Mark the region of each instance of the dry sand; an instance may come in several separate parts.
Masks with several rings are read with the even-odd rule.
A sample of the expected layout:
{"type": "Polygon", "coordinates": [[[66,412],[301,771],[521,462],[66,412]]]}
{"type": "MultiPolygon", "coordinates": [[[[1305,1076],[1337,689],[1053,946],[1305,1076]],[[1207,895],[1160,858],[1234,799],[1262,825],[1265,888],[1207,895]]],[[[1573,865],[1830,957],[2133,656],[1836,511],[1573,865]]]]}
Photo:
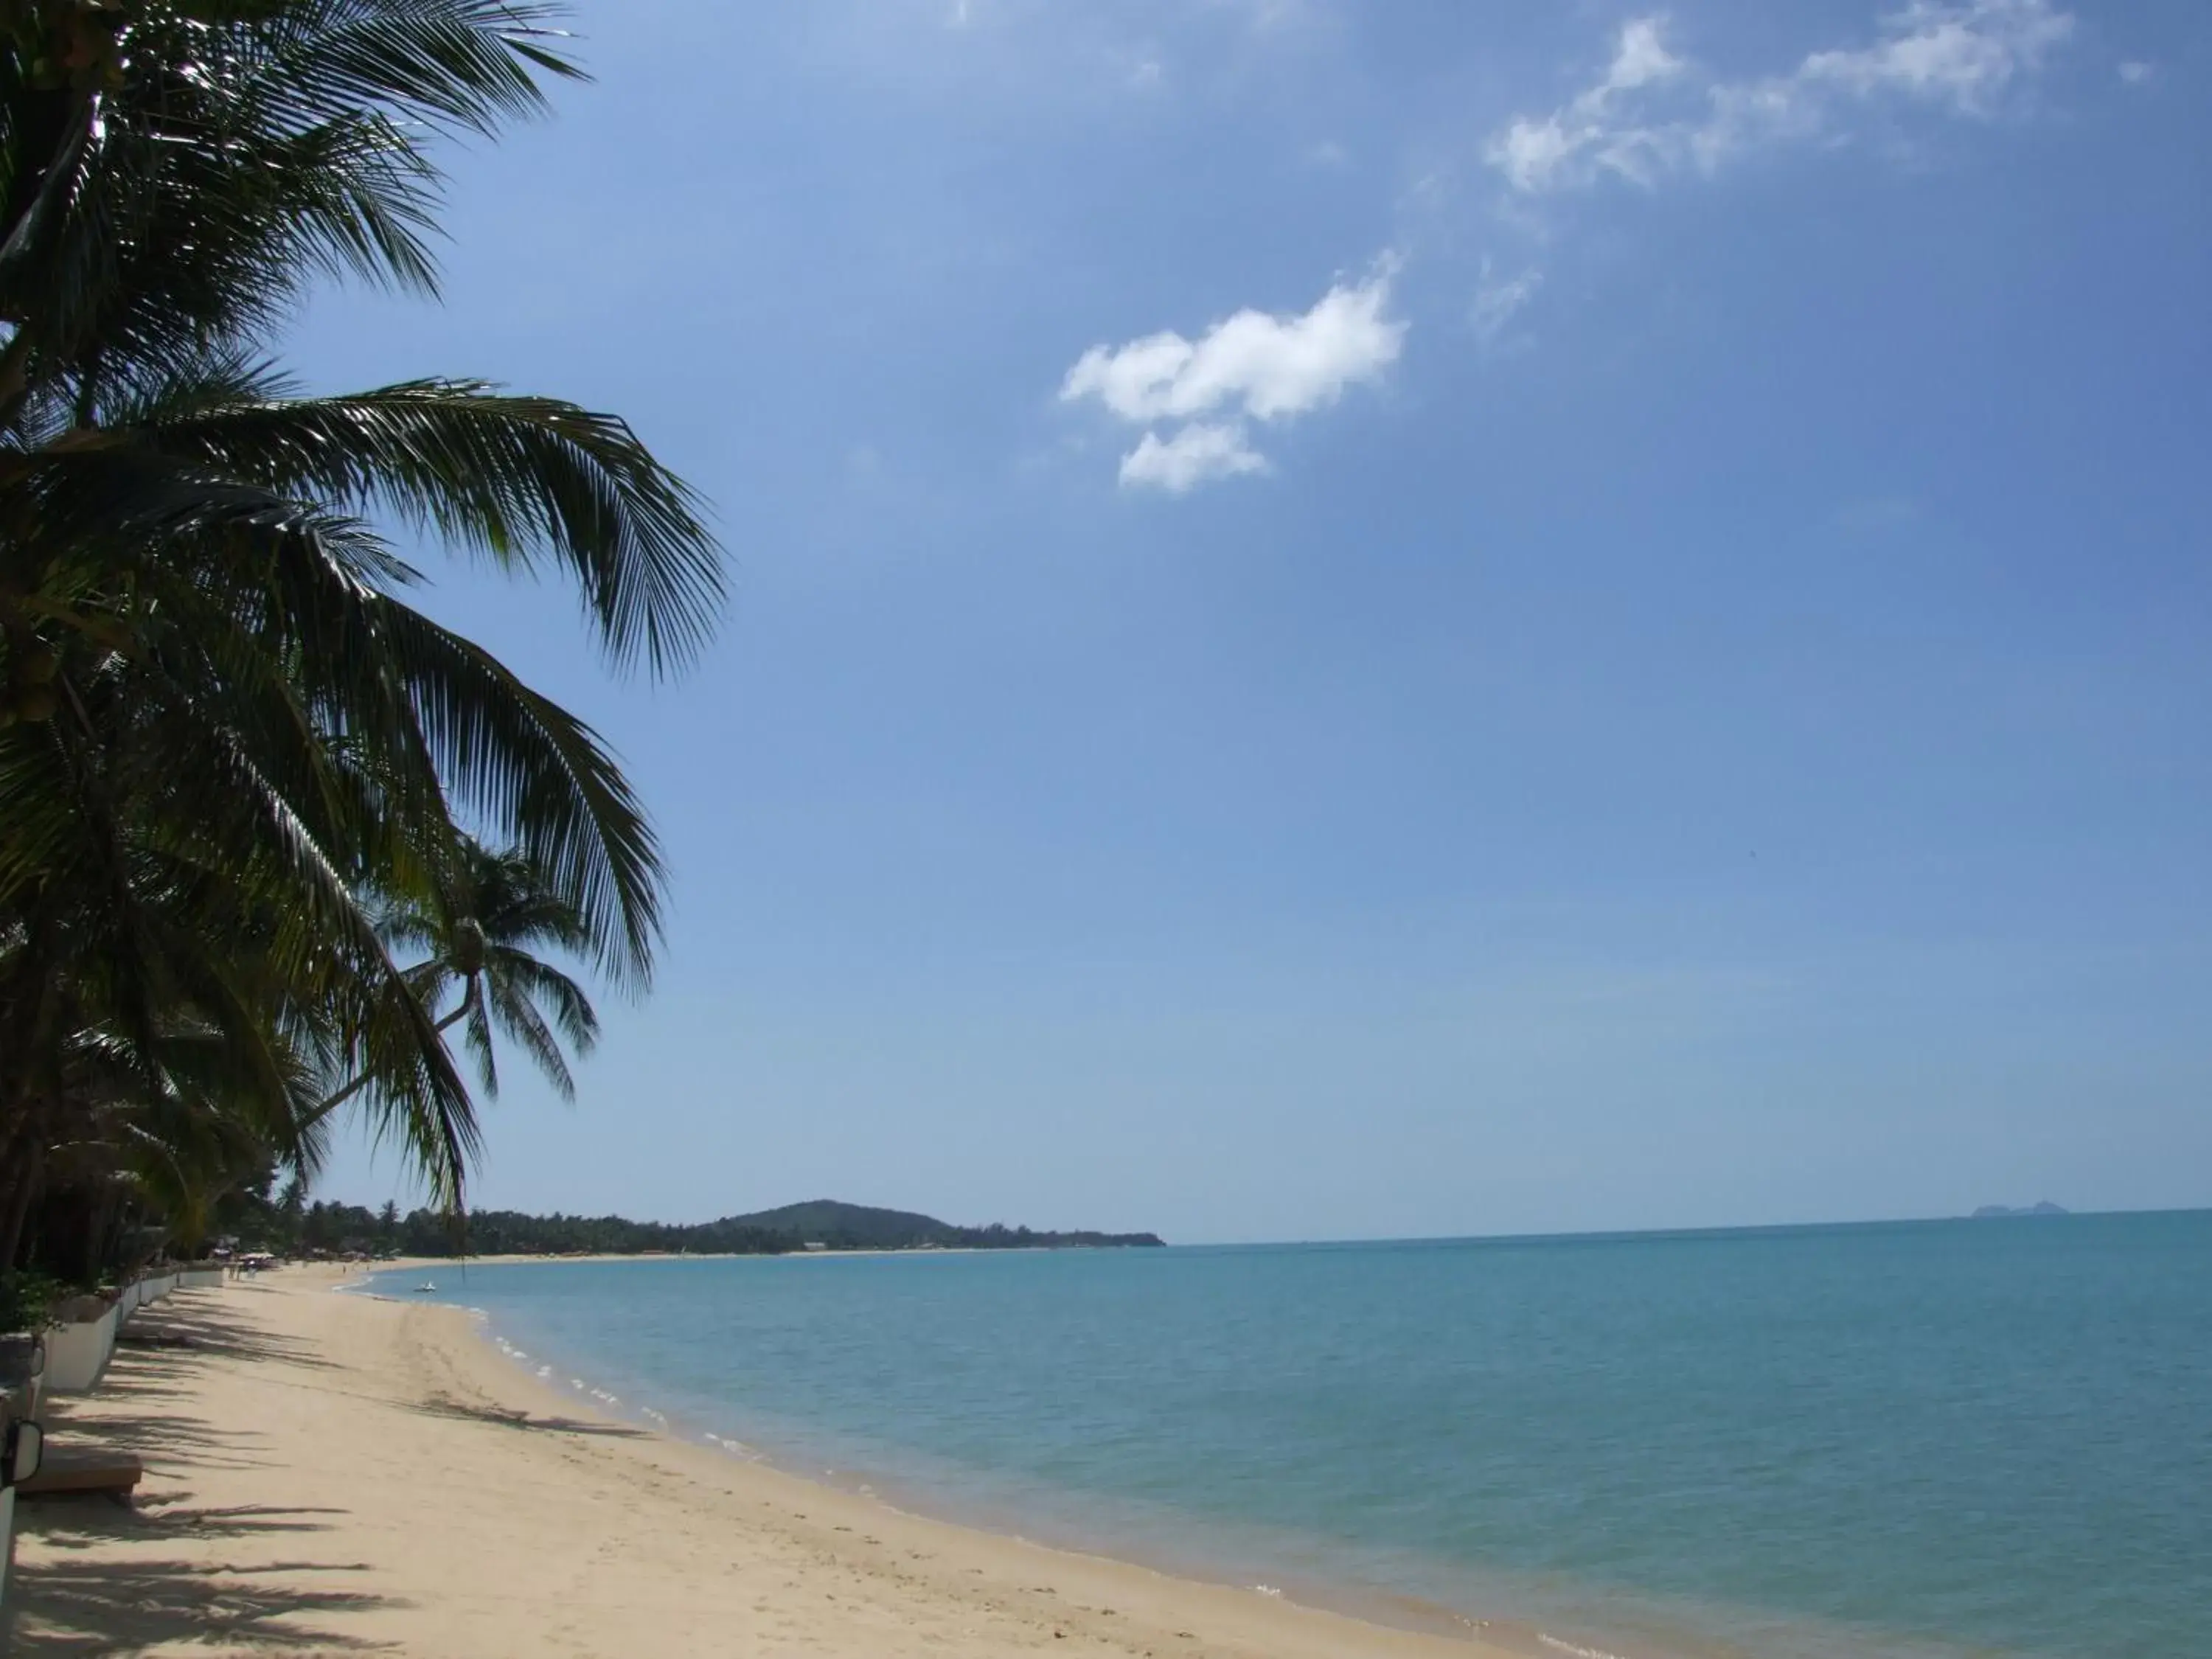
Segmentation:
{"type": "Polygon", "coordinates": [[[720,1453],[592,1418],[495,1354],[459,1310],[337,1293],[334,1273],[296,1268],[259,1283],[181,1292],[135,1318],[102,1388],[52,1413],[52,1444],[129,1446],[148,1466],[135,1509],[97,1498],[43,1498],[23,1504],[8,1601],[16,1653],[159,1654],[390,1652],[425,1655],[1006,1656],[1042,1652],[1249,1659],[1480,1659],[1507,1647],[1384,1629],[1236,1588],[1203,1584],[924,1518],[720,1453]]]}

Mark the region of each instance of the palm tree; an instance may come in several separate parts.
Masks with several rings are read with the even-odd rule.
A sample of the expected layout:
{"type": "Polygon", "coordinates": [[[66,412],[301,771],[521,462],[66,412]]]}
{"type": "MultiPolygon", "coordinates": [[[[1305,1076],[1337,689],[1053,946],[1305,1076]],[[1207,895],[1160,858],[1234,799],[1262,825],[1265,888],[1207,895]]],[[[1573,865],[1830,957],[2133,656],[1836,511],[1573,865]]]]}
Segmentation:
{"type": "Polygon", "coordinates": [[[0,570],[62,625],[7,656],[42,661],[35,686],[53,702],[0,732],[0,914],[14,911],[0,1003],[20,1040],[0,1044],[0,1124],[25,1118],[39,1061],[72,1026],[56,997],[92,984],[124,1024],[149,1036],[176,996],[243,1039],[263,1023],[253,996],[230,986],[237,933],[268,927],[261,994],[283,1000],[278,1024],[330,1025],[374,1067],[370,1100],[449,1199],[476,1145],[468,1101],[425,1007],[376,933],[368,895],[423,890],[457,841],[456,806],[508,836],[576,916],[585,954],[617,979],[644,982],[658,927],[659,871],[653,836],[625,781],[590,728],[525,686],[486,653],[428,621],[389,591],[413,574],[367,529],[270,482],[295,441],[331,468],[394,473],[425,508],[459,520],[487,477],[507,489],[611,486],[612,525],[546,526],[545,539],[575,548],[595,529],[617,540],[669,501],[629,511],[619,473],[655,471],[625,433],[599,447],[592,417],[551,409],[547,424],[585,428],[533,454],[500,399],[436,392],[305,405],[204,398],[185,413],[166,402],[72,431],[13,500],[31,534],[0,546],[0,570]],[[437,429],[476,420],[494,434],[487,453],[456,459],[437,429]],[[205,454],[256,423],[281,434],[258,456],[244,443],[214,465],[205,454]],[[432,434],[388,432],[418,416],[432,434]]]}
{"type": "MultiPolygon", "coordinates": [[[[496,1097],[499,1085],[495,1052],[495,1030],[521,1047],[565,1100],[574,1098],[574,1081],[562,1046],[562,1038],[580,1057],[596,1044],[599,1024],[587,994],[572,977],[537,953],[549,949],[573,955],[589,951],[592,935],[585,917],[546,884],[538,866],[519,852],[497,853],[464,839],[451,874],[438,884],[429,902],[410,895],[392,903],[380,928],[390,944],[422,949],[428,954],[404,975],[425,1007],[438,1007],[456,986],[463,992],[457,1005],[436,1022],[441,1033],[461,1023],[486,1093],[496,1097]]],[[[369,1081],[363,1072],[298,1120],[297,1132],[310,1132],[369,1081]]]]}
{"type": "MultiPolygon", "coordinates": [[[[27,1094],[9,1124],[9,1153],[0,1168],[0,1272],[12,1260],[36,1193],[49,1178],[65,1177],[80,1186],[118,1183],[174,1195],[228,1165],[283,1164],[308,1174],[319,1164],[321,1136],[302,1124],[337,1034],[302,981],[288,988],[281,977],[283,929],[264,914],[243,927],[209,900],[225,890],[203,882],[196,910],[204,931],[197,938],[177,936],[175,910],[186,883],[170,880],[167,892],[127,891],[105,913],[64,881],[40,895],[32,919],[40,928],[58,923],[61,948],[46,953],[58,972],[34,1000],[52,1038],[19,1067],[27,1094]],[[118,987],[118,964],[161,969],[159,985],[118,987]],[[141,949],[111,952],[99,948],[103,927],[138,937],[141,949]]],[[[29,928],[0,926],[0,986],[23,986],[29,928]]]]}
{"type": "Polygon", "coordinates": [[[438,1006],[455,985],[463,988],[459,1004],[440,1022],[441,1030],[459,1020],[486,1092],[495,1097],[499,1085],[494,1051],[495,1029],[521,1048],[566,1100],[574,1098],[574,1081],[562,1051],[562,1039],[580,1056],[589,1053],[599,1037],[599,1019],[586,993],[573,978],[538,953],[550,949],[574,956],[589,951],[592,935],[586,918],[545,880],[530,857],[514,851],[498,854],[465,840],[454,878],[438,885],[434,903],[404,902],[386,917],[383,929],[392,944],[425,948],[430,954],[408,977],[427,1006],[438,1006]]]}
{"type": "Polygon", "coordinates": [[[471,1101],[441,1036],[457,1014],[485,1066],[494,1024],[567,1078],[552,1027],[587,1043],[590,1006],[544,977],[478,967],[453,1015],[434,1012],[459,957],[426,978],[394,963],[375,906],[437,907],[441,873],[465,862],[463,819],[514,849],[566,931],[533,933],[633,988],[649,978],[663,881],[656,842],[621,771],[592,729],[404,601],[419,574],[371,521],[392,522],[513,568],[566,568],[612,664],[670,672],[704,641],[720,598],[719,554],[690,494],[617,418],[467,380],[419,380],[346,397],[301,398],[258,358],[259,342],[313,277],[335,270],[428,291],[437,172],[426,143],[446,129],[486,132],[543,106],[538,75],[574,76],[545,27],[546,8],[508,0],[50,0],[7,7],[0,59],[0,1272],[43,1148],[100,1121],[77,1060],[88,1033],[104,1033],[149,1102],[175,1091],[163,1058],[187,1032],[228,1054],[228,1109],[286,1135],[307,1170],[320,1110],[301,1111],[289,1060],[358,1084],[374,1122],[398,1136],[441,1201],[457,1206],[477,1142],[471,1101]]]}

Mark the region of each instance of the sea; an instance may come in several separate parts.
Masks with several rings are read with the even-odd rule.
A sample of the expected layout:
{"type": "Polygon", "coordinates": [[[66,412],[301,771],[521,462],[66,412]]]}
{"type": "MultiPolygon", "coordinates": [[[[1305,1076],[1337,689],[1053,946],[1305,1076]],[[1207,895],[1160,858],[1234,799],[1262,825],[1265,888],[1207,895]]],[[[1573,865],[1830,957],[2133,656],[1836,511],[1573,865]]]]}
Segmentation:
{"type": "MultiPolygon", "coordinates": [[[[2212,1212],[1597,1236],[1061,1252],[941,1253],[437,1267],[434,1297],[479,1310],[489,1340],[591,1408],[946,1516],[1417,1627],[1487,1632],[1535,1651],[1636,1659],[1960,1659],[1968,1654],[2131,1659],[2212,1654],[2212,1212]]],[[[417,1299],[418,1271],[380,1275],[376,1288],[417,1299]]]]}

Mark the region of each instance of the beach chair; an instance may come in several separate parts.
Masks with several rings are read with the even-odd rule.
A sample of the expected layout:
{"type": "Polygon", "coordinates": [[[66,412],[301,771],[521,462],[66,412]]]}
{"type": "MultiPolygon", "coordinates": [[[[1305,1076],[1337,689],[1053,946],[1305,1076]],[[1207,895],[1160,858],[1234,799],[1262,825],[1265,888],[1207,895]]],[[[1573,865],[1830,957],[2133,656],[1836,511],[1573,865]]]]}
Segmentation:
{"type": "Polygon", "coordinates": [[[57,1448],[48,1443],[35,1462],[34,1471],[15,1483],[19,1501],[59,1495],[100,1494],[127,1505],[143,1474],[141,1460],[131,1453],[95,1449],[57,1448]]]}

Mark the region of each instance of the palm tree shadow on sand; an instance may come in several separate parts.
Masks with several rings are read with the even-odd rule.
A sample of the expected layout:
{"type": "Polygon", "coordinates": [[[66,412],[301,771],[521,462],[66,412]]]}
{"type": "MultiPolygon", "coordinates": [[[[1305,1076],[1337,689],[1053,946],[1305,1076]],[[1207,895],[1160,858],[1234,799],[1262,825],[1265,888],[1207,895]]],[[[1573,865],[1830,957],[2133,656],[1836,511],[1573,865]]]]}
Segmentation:
{"type": "MultiPolygon", "coordinates": [[[[89,1558],[46,1563],[36,1571],[12,1577],[7,1607],[10,1652],[112,1653],[163,1644],[236,1645],[268,1652],[364,1651],[386,1646],[332,1630],[319,1615],[358,1613],[404,1605],[389,1598],[344,1588],[345,1576],[367,1571],[363,1564],[297,1560],[214,1573],[189,1559],[89,1558]],[[301,1583],[305,1574],[326,1575],[325,1583],[301,1583]]],[[[101,1529],[125,1513],[103,1498],[44,1499],[41,1506],[108,1514],[81,1523],[88,1540],[111,1535],[101,1529]]],[[[281,1518],[294,1512],[272,1510],[259,1516],[234,1511],[224,1524],[236,1535],[300,1524],[281,1518]]]]}
{"type": "MultiPolygon", "coordinates": [[[[368,1562],[331,1558],[321,1547],[342,1543],[348,1510],[327,1505],[205,1504],[190,1490],[165,1484],[158,1498],[131,1504],[94,1494],[41,1496],[20,1502],[15,1528],[45,1547],[36,1562],[18,1559],[9,1577],[0,1653],[112,1653],[167,1645],[329,1653],[382,1647],[335,1628],[331,1617],[405,1605],[349,1584],[371,1570],[368,1562]],[[163,1546],[283,1538],[296,1542],[298,1553],[252,1565],[211,1568],[205,1557],[163,1546]]],[[[79,1417],[73,1401],[58,1401],[51,1419],[56,1443],[138,1453],[150,1469],[189,1480],[192,1470],[262,1467],[269,1462],[261,1435],[219,1425],[173,1403],[191,1392],[184,1386],[212,1353],[285,1368],[328,1366],[310,1346],[257,1329],[231,1310],[195,1307],[149,1315],[141,1331],[179,1338],[121,1351],[98,1392],[99,1413],[79,1417]]]]}

